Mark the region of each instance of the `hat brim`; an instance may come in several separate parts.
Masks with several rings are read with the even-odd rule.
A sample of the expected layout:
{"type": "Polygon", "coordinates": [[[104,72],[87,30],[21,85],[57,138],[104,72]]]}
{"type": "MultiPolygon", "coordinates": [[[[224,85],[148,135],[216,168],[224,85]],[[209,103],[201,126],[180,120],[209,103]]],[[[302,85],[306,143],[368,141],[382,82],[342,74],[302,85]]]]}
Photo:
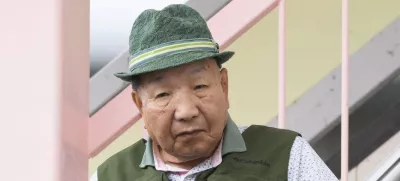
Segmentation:
{"type": "Polygon", "coordinates": [[[134,76],[145,73],[163,69],[170,68],[185,64],[199,60],[210,58],[214,58],[222,64],[229,60],[235,53],[231,51],[226,51],[221,53],[205,52],[189,52],[181,54],[177,54],[160,57],[158,57],[146,63],[140,65],[132,70],[132,72],[123,72],[115,73],[114,75],[119,78],[127,82],[131,82],[134,76]]]}

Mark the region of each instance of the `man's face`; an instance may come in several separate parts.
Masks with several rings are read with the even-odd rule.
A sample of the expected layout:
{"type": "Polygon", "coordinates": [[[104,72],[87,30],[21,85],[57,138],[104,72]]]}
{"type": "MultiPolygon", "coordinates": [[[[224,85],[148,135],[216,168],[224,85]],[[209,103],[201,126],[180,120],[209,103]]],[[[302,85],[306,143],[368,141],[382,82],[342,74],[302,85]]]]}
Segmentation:
{"type": "Polygon", "coordinates": [[[211,155],[222,137],[225,124],[228,118],[228,111],[229,106],[228,97],[228,78],[226,69],[219,70],[215,60],[206,59],[177,67],[145,74],[140,77],[140,86],[137,92],[135,90],[132,94],[133,99],[140,111],[144,120],[146,128],[153,141],[161,147],[163,151],[182,160],[190,160],[205,157],[211,155]]]}

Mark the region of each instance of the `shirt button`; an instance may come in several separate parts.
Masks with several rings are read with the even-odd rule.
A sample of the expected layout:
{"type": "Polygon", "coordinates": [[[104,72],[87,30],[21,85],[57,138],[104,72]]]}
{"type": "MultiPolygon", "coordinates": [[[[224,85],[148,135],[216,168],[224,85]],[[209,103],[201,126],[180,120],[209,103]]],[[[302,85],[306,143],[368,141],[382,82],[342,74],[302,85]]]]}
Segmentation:
{"type": "Polygon", "coordinates": [[[192,177],[194,176],[190,175],[186,177],[185,180],[186,181],[190,181],[194,178],[192,177]]]}

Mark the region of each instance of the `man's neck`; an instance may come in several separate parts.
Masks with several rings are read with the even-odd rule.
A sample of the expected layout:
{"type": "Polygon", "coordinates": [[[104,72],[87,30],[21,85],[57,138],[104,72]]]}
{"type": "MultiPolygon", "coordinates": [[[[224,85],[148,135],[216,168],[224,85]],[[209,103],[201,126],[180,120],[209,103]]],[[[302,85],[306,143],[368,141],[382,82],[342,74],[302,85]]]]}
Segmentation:
{"type": "Polygon", "coordinates": [[[172,159],[165,156],[164,157],[162,152],[161,154],[161,158],[164,162],[166,164],[175,167],[187,170],[191,170],[194,167],[202,162],[208,158],[198,158],[193,160],[185,161],[175,161],[173,157],[172,159]]]}
{"type": "Polygon", "coordinates": [[[169,165],[175,167],[187,170],[193,169],[192,168],[206,160],[212,156],[217,148],[218,148],[219,144],[217,144],[217,145],[209,155],[202,157],[198,158],[194,158],[178,157],[171,155],[164,151],[158,146],[155,148],[159,150],[160,156],[162,160],[164,163],[169,165]]]}

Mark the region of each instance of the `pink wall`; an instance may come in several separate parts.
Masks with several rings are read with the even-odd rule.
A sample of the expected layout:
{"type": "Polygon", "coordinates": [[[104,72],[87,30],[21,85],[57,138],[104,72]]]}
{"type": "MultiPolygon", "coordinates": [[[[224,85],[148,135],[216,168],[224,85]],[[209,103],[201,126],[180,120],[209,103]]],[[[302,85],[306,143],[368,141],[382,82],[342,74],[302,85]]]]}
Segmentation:
{"type": "Polygon", "coordinates": [[[0,126],[0,139],[1,145],[0,160],[1,180],[16,181],[28,180],[37,181],[77,181],[87,180],[87,138],[89,62],[89,0],[44,0],[38,1],[26,0],[0,1],[0,59],[2,63],[0,67],[0,81],[2,85],[0,97],[0,113],[1,117],[0,126]]]}

